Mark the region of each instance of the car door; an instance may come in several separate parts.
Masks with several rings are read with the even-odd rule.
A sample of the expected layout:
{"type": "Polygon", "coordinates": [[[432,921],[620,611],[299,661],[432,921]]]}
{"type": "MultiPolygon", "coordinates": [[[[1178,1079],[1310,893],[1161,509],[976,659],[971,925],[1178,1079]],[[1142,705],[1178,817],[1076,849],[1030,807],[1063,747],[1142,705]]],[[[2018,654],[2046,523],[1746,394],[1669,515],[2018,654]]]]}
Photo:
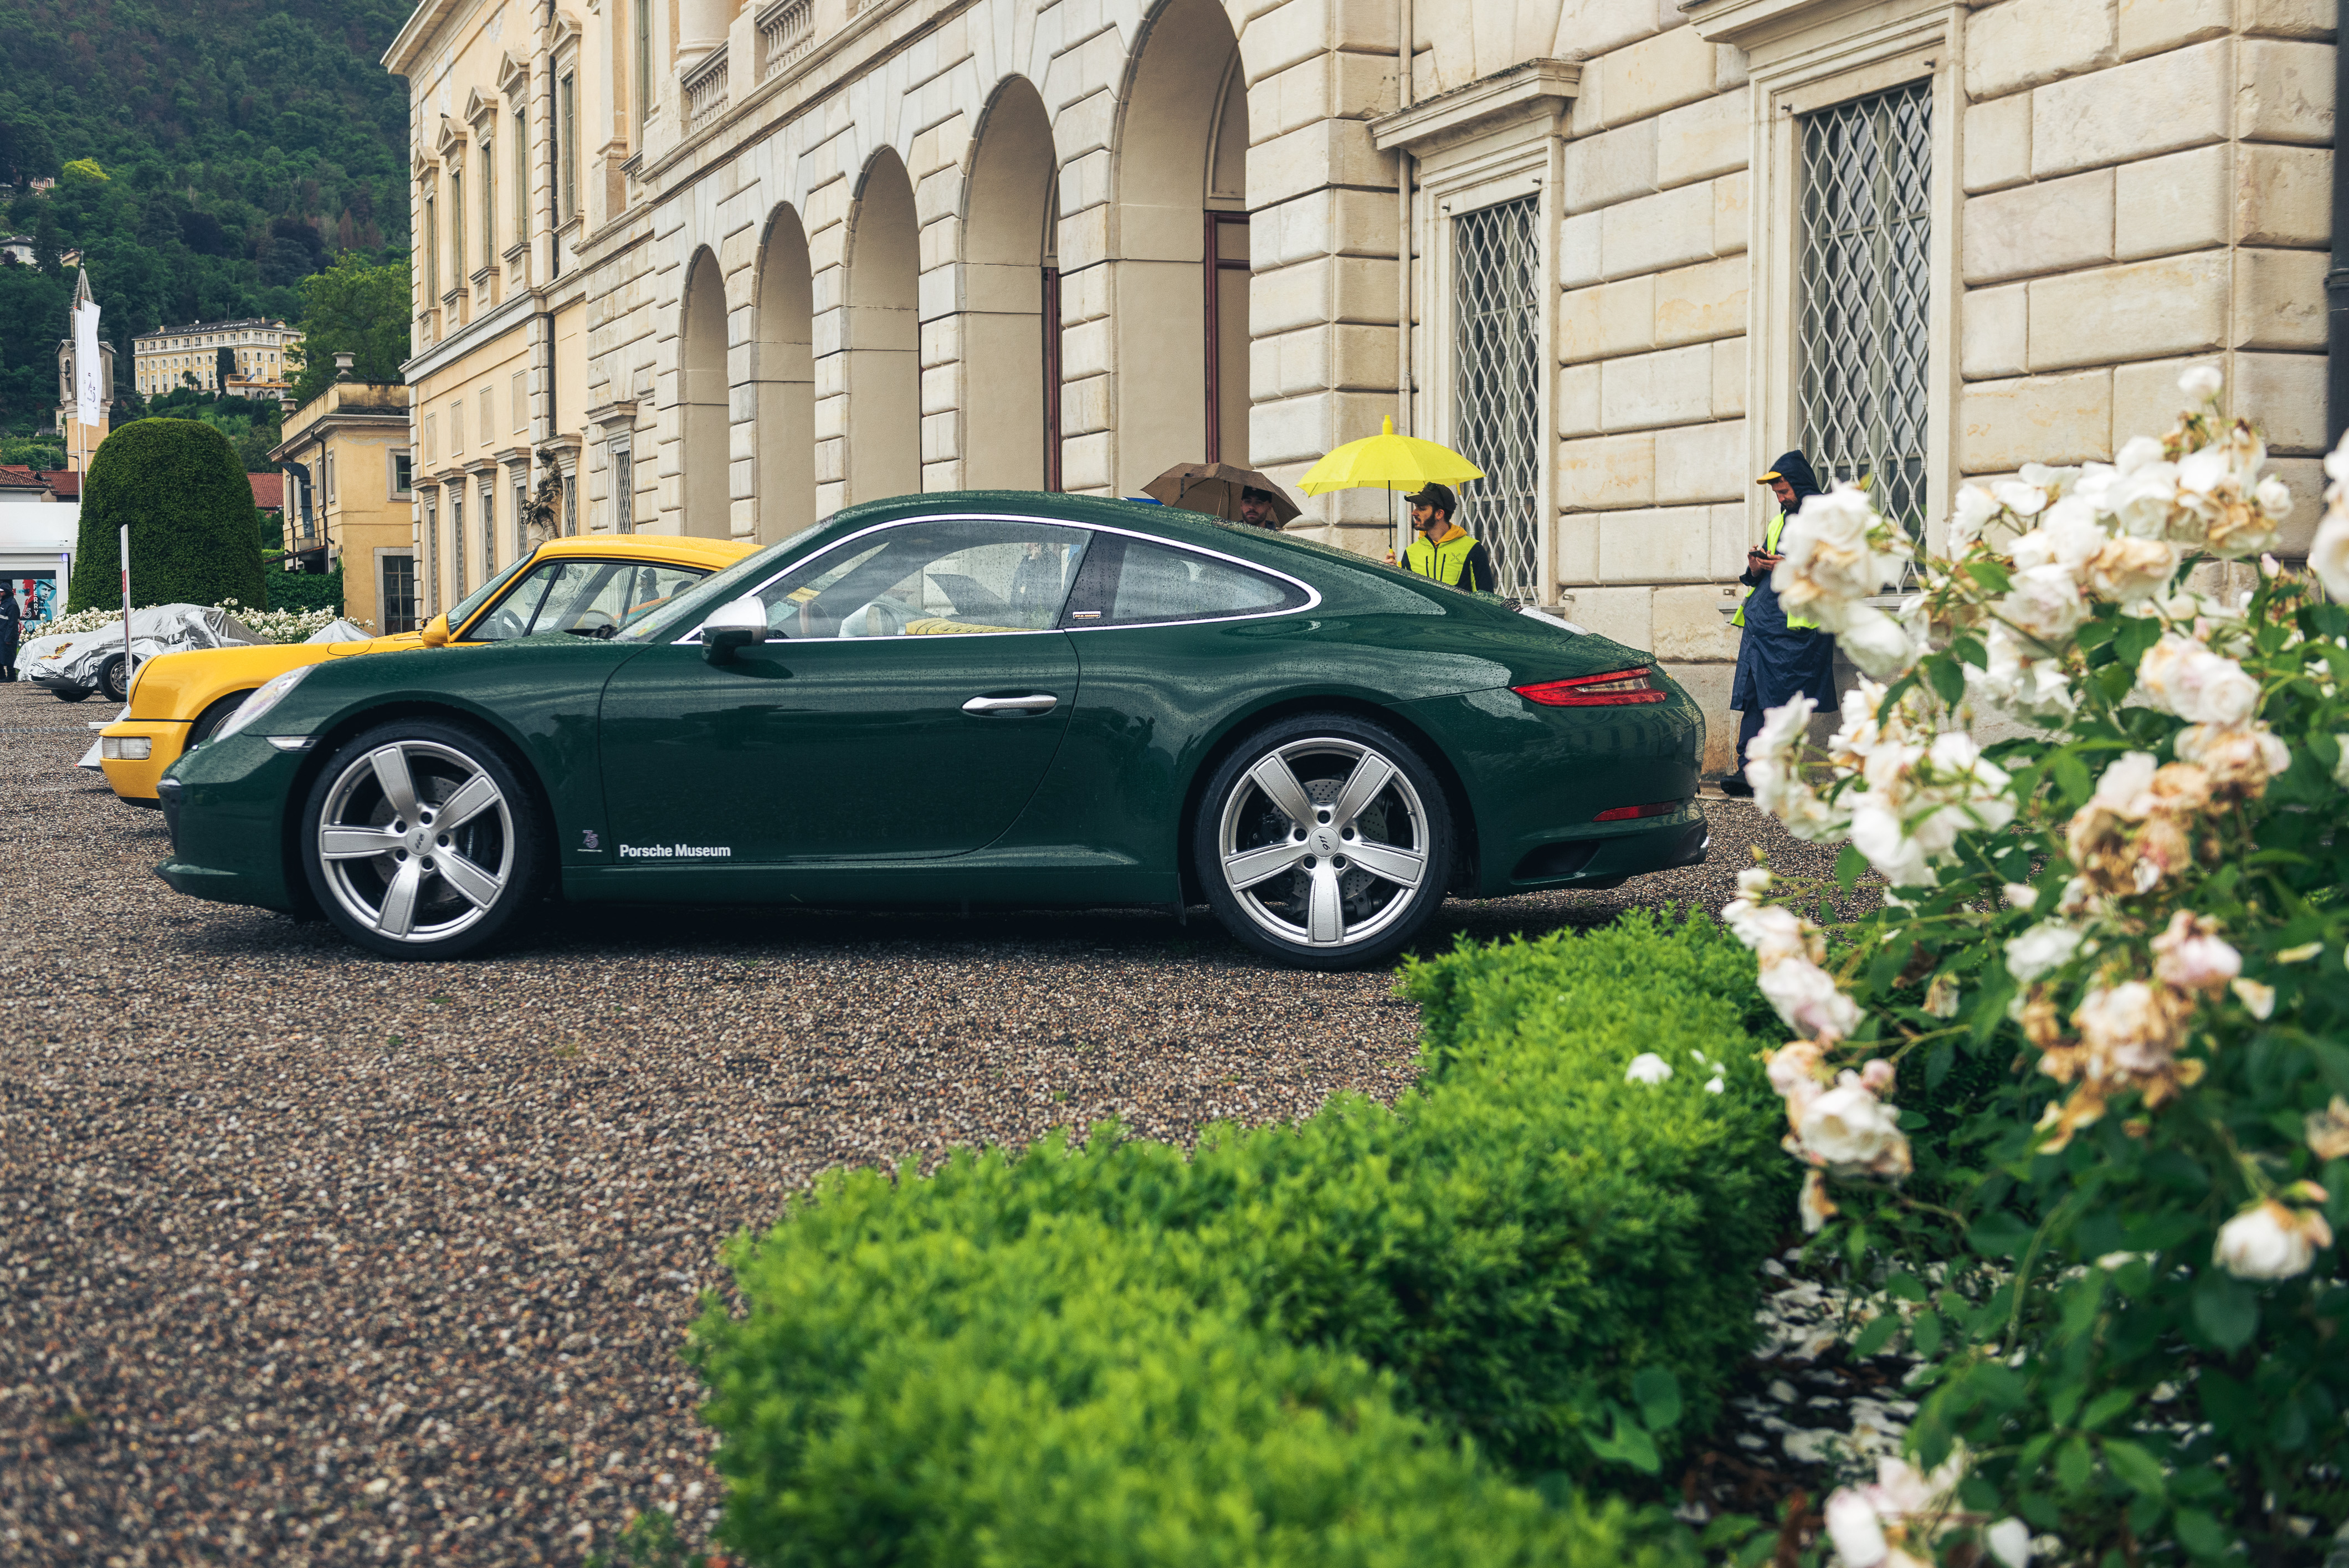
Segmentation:
{"type": "Polygon", "coordinates": [[[754,590],[768,617],[770,639],[713,664],[694,638],[646,650],[614,674],[601,703],[600,739],[609,826],[621,866],[921,859],[963,854],[993,841],[1020,812],[1051,763],[1077,696],[1078,664],[1058,617],[1088,542],[1084,529],[1016,518],[952,516],[905,519],[862,531],[754,590]]]}

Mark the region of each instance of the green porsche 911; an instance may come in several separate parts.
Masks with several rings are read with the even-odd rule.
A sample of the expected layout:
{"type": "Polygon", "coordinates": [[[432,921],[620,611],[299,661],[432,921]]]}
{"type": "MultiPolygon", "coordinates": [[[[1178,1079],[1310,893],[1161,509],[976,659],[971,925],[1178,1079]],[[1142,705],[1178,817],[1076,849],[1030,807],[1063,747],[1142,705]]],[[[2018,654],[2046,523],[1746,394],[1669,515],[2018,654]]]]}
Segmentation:
{"type": "Polygon", "coordinates": [[[1642,653],[1338,550],[1174,509],[1030,492],[897,496],[844,510],[671,597],[594,629],[305,665],[271,680],[160,784],[173,848],[160,875],[183,894],[326,918],[360,946],[396,958],[454,958],[507,934],[549,895],[577,902],[1208,906],[1237,940],[1288,963],[1330,969],[1391,958],[1453,893],[1487,898],[1555,887],[1598,887],[1704,858],[1707,827],[1695,804],[1702,714],[1642,653]]]}

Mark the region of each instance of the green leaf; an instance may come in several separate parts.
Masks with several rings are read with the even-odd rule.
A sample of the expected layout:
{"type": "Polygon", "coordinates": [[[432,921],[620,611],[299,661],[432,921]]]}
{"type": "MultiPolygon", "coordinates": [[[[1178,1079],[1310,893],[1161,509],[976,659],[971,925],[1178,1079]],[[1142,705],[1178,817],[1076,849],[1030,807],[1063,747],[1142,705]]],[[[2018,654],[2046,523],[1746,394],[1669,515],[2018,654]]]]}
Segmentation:
{"type": "Polygon", "coordinates": [[[1854,1356],[1863,1358],[1872,1356],[1882,1351],[1900,1327],[1900,1322],[1897,1313],[1886,1312],[1868,1323],[1851,1342],[1851,1352],[1854,1356]]]}
{"type": "Polygon", "coordinates": [[[2260,1314],[2256,1297],[2247,1289],[2226,1274],[2215,1271],[2204,1274],[2197,1284],[2192,1300],[2192,1314],[2197,1324],[2220,1349],[2231,1353],[2249,1343],[2258,1327],[2260,1314]]]}
{"type": "Polygon", "coordinates": [[[1977,668],[1986,669],[1988,661],[1986,646],[1982,639],[1970,634],[1961,633],[1952,639],[1949,649],[1961,663],[1977,668]]]}
{"type": "Polygon", "coordinates": [[[1919,1314],[1911,1326],[1912,1342],[1919,1355],[1929,1358],[1937,1355],[1942,1342],[1944,1328],[1941,1319],[1935,1314],[1929,1310],[1919,1314]]]}
{"type": "Polygon", "coordinates": [[[2146,1496],[2158,1498],[2166,1495],[2166,1481],[2161,1465],[2148,1451],[2135,1443],[2116,1438],[2106,1438],[2102,1445],[2106,1463],[2113,1474],[2134,1491],[2146,1496]]]}
{"type": "Polygon", "coordinates": [[[2093,649],[2111,641],[2118,628],[2117,620],[2099,618],[2085,624],[2075,632],[2075,640],[2085,649],[2093,649]]]}
{"type": "Polygon", "coordinates": [[[2113,1389],[2100,1395],[2090,1403],[2081,1421],[2082,1426],[2092,1430],[2098,1428],[2114,1416],[2130,1407],[2137,1400],[2136,1391],[2128,1389],[2113,1389]]]}
{"type": "Polygon", "coordinates": [[[2001,1210],[1985,1215],[1968,1231],[1968,1242],[1980,1255],[1993,1259],[2020,1255],[2028,1245],[2033,1232],[2033,1228],[2013,1214],[2001,1210]]]}
{"type": "Polygon", "coordinates": [[[2055,1454],[2054,1469],[2058,1484],[2067,1492],[2077,1494],[2091,1483],[2094,1473],[2093,1456],[2085,1438],[2075,1434],[2060,1443],[2055,1454]]]}
{"type": "Polygon", "coordinates": [[[1682,1414],[1682,1401],[1676,1379],[1670,1370],[1660,1367],[1645,1367],[1636,1374],[1632,1381],[1633,1396],[1640,1407],[1643,1422],[1651,1432],[1664,1430],[1677,1425],[1682,1414]]]}
{"type": "Polygon", "coordinates": [[[2078,803],[2086,799],[2094,789],[2085,765],[2076,753],[2066,749],[2053,753],[2047,763],[2059,790],[2068,803],[2078,803]]]}
{"type": "Polygon", "coordinates": [[[1898,1299],[1914,1303],[1923,1303],[1930,1299],[1929,1292],[1924,1282],[1913,1274],[1904,1272],[1892,1276],[1885,1282],[1888,1293],[1898,1299]]]}
{"type": "Polygon", "coordinates": [[[1865,856],[1854,846],[1846,844],[1838,853],[1835,867],[1835,876],[1839,888],[1847,892],[1854,888],[1859,877],[1868,869],[1868,864],[1865,856]]]}
{"type": "Polygon", "coordinates": [[[2174,1531],[2178,1541],[2195,1558],[2216,1559],[2228,1555],[2235,1543],[2233,1537],[2209,1514],[2196,1509],[2178,1509],[2174,1515],[2174,1531]]]}
{"type": "Polygon", "coordinates": [[[1964,570],[1985,593],[2002,594],[2011,590],[2013,581],[2004,567],[1996,563],[1989,561],[1979,561],[1967,564],[1964,570]]]}
{"type": "Polygon", "coordinates": [[[2114,637],[2114,647],[2120,662],[2127,668],[2133,680],[2135,668],[2143,656],[2159,639],[2164,624],[2157,618],[2127,618],[2120,621],[2114,637]]]}
{"type": "Polygon", "coordinates": [[[1934,691],[1945,702],[1954,706],[1963,700],[1965,691],[1965,680],[1962,667],[1954,660],[1944,658],[1934,658],[1925,662],[1926,672],[1934,691]]]}

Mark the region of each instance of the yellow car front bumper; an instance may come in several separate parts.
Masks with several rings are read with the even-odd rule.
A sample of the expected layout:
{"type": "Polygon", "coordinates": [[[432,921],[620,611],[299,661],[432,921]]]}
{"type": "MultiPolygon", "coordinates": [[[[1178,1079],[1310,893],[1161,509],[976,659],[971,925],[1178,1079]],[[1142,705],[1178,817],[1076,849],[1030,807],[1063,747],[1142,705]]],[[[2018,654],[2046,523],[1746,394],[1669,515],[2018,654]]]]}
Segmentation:
{"type": "Polygon", "coordinates": [[[129,803],[151,806],[160,805],[157,785],[162,773],[182,755],[191,722],[126,720],[107,726],[100,732],[101,768],[118,796],[129,803]],[[108,755],[116,751],[137,751],[137,746],[109,746],[106,742],[141,740],[149,742],[147,757],[108,755]]]}

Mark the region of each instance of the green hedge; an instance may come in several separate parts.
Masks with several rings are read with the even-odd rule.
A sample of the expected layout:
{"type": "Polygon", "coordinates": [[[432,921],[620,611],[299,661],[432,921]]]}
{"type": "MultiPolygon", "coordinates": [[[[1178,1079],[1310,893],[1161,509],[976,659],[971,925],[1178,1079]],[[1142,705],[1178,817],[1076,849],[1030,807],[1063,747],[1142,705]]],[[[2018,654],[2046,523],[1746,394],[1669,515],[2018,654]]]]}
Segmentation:
{"type": "Polygon", "coordinates": [[[266,608],[279,610],[330,609],[339,615],[344,610],[344,570],[339,565],[326,573],[314,574],[271,571],[264,574],[267,596],[266,608]]]}
{"type": "Polygon", "coordinates": [[[1599,934],[1461,950],[1405,971],[1428,1019],[1421,1085],[1392,1109],[1346,1095],[1297,1127],[1211,1128],[1194,1155],[1100,1127],[1081,1149],[1056,1137],[1021,1155],[958,1153],[932,1177],[834,1172],[782,1223],[731,1250],[744,1312],[707,1312],[688,1350],[715,1391],[706,1415],[727,1436],[717,1458],[733,1485],[724,1536],[756,1562],[1088,1563],[1636,1562],[1673,1558],[1679,1537],[1661,1515],[1560,1500],[1656,1474],[1687,1431],[1705,1429],[1752,1334],[1759,1262],[1790,1215],[1775,1105],[1743,1023],[1753,961],[1707,919],[1680,927],[1636,917],[1599,934]],[[1625,1066],[1644,1050],[1666,1055],[1677,1072],[1661,1086],[1626,1084],[1625,1066]],[[1722,1065],[1717,1095],[1692,1050],[1722,1065]]]}
{"type": "Polygon", "coordinates": [[[130,592],[134,606],[182,602],[210,606],[233,598],[243,604],[263,603],[263,573],[253,493],[240,460],[222,432],[203,423],[174,418],[135,421],[112,432],[94,453],[84,490],[78,551],[69,587],[68,611],[120,604],[120,526],[130,525],[130,592]]]}

